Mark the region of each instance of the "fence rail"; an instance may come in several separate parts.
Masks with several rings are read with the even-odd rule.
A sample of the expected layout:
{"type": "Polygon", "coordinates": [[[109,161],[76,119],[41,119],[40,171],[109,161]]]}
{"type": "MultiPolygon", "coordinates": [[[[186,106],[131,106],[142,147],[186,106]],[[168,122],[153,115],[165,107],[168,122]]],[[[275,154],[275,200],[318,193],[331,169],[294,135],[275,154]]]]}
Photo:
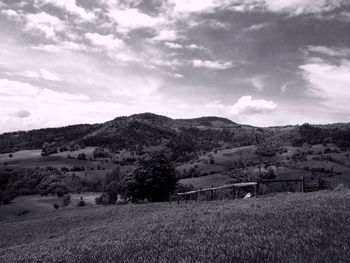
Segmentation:
{"type": "MultiPolygon", "coordinates": [[[[248,187],[254,188],[254,195],[256,198],[259,194],[259,185],[263,184],[280,183],[286,183],[297,182],[295,183],[301,182],[301,191],[304,192],[314,191],[322,189],[327,189],[331,188],[330,182],[319,177],[317,181],[306,182],[304,175],[299,179],[260,179],[255,182],[249,182],[230,184],[217,187],[213,187],[209,188],[190,191],[176,194],[177,202],[179,205],[181,197],[185,197],[190,200],[198,201],[199,196],[203,193],[210,193],[210,200],[214,200],[214,193],[220,191],[219,196],[223,197],[223,190],[228,189],[232,189],[232,194],[231,192],[232,199],[238,198],[241,196],[240,189],[248,187]]],[[[171,203],[172,197],[170,194],[169,199],[171,203]]]]}
{"type": "Polygon", "coordinates": [[[246,182],[244,183],[238,183],[221,186],[217,187],[213,187],[209,188],[190,191],[181,193],[177,193],[177,201],[178,205],[180,202],[180,198],[184,196],[190,197],[188,198],[192,201],[192,196],[195,201],[199,200],[198,199],[200,194],[210,192],[210,199],[214,201],[214,192],[219,191],[220,191],[220,195],[222,198],[223,194],[223,190],[226,189],[232,189],[232,198],[238,198],[239,196],[239,190],[240,188],[249,187],[254,187],[255,189],[255,195],[257,195],[257,187],[258,183],[256,182],[246,182]]]}

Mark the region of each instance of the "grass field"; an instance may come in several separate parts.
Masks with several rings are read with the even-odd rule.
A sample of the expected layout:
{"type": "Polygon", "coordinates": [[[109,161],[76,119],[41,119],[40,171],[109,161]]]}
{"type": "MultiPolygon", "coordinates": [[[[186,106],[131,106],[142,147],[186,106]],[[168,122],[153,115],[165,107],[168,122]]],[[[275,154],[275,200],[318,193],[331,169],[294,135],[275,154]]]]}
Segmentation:
{"type": "Polygon", "coordinates": [[[213,175],[201,176],[202,177],[189,178],[181,179],[179,182],[179,183],[187,185],[192,185],[196,188],[208,188],[213,186],[214,187],[225,185],[227,180],[229,179],[229,177],[221,174],[211,174],[213,175]]]}
{"type": "Polygon", "coordinates": [[[178,205],[165,203],[133,204],[121,206],[101,206],[55,210],[44,210],[40,212],[0,220],[0,262],[151,262],[349,262],[350,254],[350,189],[336,191],[329,191],[301,194],[280,194],[273,196],[248,199],[190,203],[178,205]]]}

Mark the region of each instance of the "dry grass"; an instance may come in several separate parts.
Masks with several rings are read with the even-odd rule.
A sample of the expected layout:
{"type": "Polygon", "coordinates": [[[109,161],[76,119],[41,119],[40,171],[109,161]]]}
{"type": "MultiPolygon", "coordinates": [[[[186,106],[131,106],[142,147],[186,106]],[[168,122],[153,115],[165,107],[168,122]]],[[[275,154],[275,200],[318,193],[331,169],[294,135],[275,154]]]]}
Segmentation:
{"type": "Polygon", "coordinates": [[[0,262],[348,262],[350,255],[350,189],[341,191],[310,193],[306,194],[280,194],[275,196],[256,199],[231,201],[203,202],[179,205],[163,203],[71,209],[38,213],[0,222],[0,262]]]}

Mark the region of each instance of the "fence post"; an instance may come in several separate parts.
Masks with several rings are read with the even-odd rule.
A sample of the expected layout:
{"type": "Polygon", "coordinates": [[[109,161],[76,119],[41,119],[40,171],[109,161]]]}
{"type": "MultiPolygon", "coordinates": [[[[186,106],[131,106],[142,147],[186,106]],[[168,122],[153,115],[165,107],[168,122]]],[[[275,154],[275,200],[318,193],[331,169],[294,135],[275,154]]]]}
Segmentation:
{"type": "Polygon", "coordinates": [[[180,202],[180,197],[177,193],[177,204],[181,203],[180,202]]]}
{"type": "Polygon", "coordinates": [[[170,205],[172,201],[171,199],[172,197],[170,192],[169,195],[169,201],[170,205]]]}
{"type": "Polygon", "coordinates": [[[259,181],[257,181],[255,191],[255,197],[258,197],[259,187],[259,181]]]}
{"type": "Polygon", "coordinates": [[[320,189],[324,188],[322,186],[322,183],[320,175],[318,175],[318,188],[320,189]]]}
{"type": "Polygon", "coordinates": [[[303,174],[302,177],[302,192],[305,192],[305,179],[303,174]]]}

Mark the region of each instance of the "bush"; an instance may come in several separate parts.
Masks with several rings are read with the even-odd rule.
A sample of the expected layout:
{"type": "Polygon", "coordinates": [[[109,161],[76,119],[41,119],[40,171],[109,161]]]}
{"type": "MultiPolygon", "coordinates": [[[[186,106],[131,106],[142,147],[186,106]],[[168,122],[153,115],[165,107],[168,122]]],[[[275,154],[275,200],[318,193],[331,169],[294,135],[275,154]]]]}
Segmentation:
{"type": "Polygon", "coordinates": [[[71,169],[72,172],[85,171],[85,168],[82,166],[73,166],[71,169]]]}
{"type": "Polygon", "coordinates": [[[63,203],[64,208],[65,207],[68,206],[71,200],[71,196],[69,194],[65,194],[62,199],[63,203]]]}
{"type": "Polygon", "coordinates": [[[69,168],[65,167],[61,167],[61,171],[64,172],[69,172],[70,171],[69,168]]]}
{"type": "Polygon", "coordinates": [[[82,160],[86,160],[86,154],[85,153],[82,153],[78,154],[78,155],[77,159],[82,160]]]}
{"type": "Polygon", "coordinates": [[[13,198],[12,199],[11,195],[7,194],[4,194],[2,198],[3,205],[4,203],[5,205],[10,203],[13,198]]]}
{"type": "Polygon", "coordinates": [[[86,206],[86,205],[85,201],[84,201],[82,196],[81,196],[79,201],[77,205],[78,207],[82,207],[86,206]]]}
{"type": "Polygon", "coordinates": [[[103,194],[95,198],[95,203],[98,205],[108,205],[110,204],[109,199],[109,198],[108,194],[104,193],[103,194]]]}
{"type": "Polygon", "coordinates": [[[58,190],[56,193],[57,197],[59,197],[59,198],[63,197],[64,194],[62,190],[58,190]]]}
{"type": "Polygon", "coordinates": [[[22,216],[30,213],[30,210],[26,209],[22,210],[20,210],[15,214],[18,216],[22,216]]]}
{"type": "Polygon", "coordinates": [[[56,209],[59,209],[59,205],[57,203],[53,203],[53,207],[56,209]]]}

